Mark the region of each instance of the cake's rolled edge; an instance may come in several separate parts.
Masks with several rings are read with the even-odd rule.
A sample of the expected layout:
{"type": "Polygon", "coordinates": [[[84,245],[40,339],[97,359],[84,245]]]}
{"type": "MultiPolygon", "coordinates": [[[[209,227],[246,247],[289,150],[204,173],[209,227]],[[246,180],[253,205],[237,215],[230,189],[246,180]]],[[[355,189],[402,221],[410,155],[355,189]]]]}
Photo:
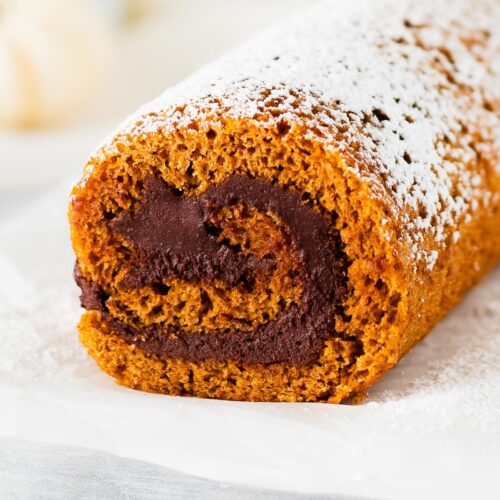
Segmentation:
{"type": "Polygon", "coordinates": [[[337,339],[327,342],[327,347],[314,365],[310,367],[298,367],[281,363],[266,365],[243,364],[231,361],[208,360],[199,362],[194,362],[151,354],[121,339],[95,311],[85,312],[78,326],[80,333],[80,340],[101,369],[112,377],[120,384],[138,390],[178,396],[190,396],[241,401],[313,402],[320,401],[336,403],[349,399],[353,401],[364,399],[364,386],[359,385],[354,389],[349,377],[342,374],[340,368],[345,365],[353,363],[356,355],[356,347],[337,339]]]}
{"type": "MultiPolygon", "coordinates": [[[[372,384],[425,335],[498,260],[500,244],[499,225],[498,76],[493,70],[498,59],[498,38],[494,27],[500,11],[496,2],[484,0],[473,5],[460,0],[451,8],[447,2],[386,2],[372,9],[368,1],[345,13],[322,11],[273,33],[250,50],[244,50],[174,90],[131,119],[90,161],[82,182],[75,189],[70,214],[74,247],[85,277],[106,287],[115,277],[96,271],[92,244],[100,245],[98,224],[117,208],[124,209],[139,196],[129,177],[142,179],[143,171],[156,174],[176,189],[201,191],[233,174],[253,175],[308,195],[323,210],[338,213],[337,226],[350,261],[348,298],[343,305],[347,318],[337,318],[336,327],[363,346],[341,366],[328,340],[316,362],[299,373],[283,362],[265,367],[268,372],[293,374],[254,397],[262,400],[281,398],[288,383],[296,399],[340,401],[372,384]],[[327,392],[316,390],[315,377],[328,382],[327,392]],[[338,17],[342,27],[333,38],[331,27],[338,17]],[[347,47],[354,57],[345,59],[347,47]]],[[[190,361],[161,359],[163,369],[144,379],[144,388],[133,376],[122,376],[110,366],[117,360],[105,356],[111,346],[101,341],[100,334],[110,335],[109,342],[119,342],[97,313],[89,312],[82,318],[82,339],[103,367],[125,384],[154,391],[179,393],[178,384],[160,385],[163,378],[174,380],[177,374],[164,375],[175,364],[178,373],[196,373],[190,361]]],[[[197,363],[223,376],[211,378],[222,385],[226,364],[197,363]]],[[[258,368],[236,363],[238,378],[243,379],[258,368]]],[[[200,385],[187,384],[183,390],[193,395],[207,395],[200,385]]],[[[239,398],[229,387],[214,397],[239,398]]],[[[156,359],[132,346],[138,358],[156,359]]],[[[247,390],[240,398],[253,399],[247,390]]],[[[113,267],[111,258],[105,265],[113,267]]]]}
{"type": "MultiPolygon", "coordinates": [[[[455,242],[452,234],[448,235],[449,244],[432,269],[422,265],[417,270],[408,250],[398,238],[399,231],[395,220],[387,220],[387,204],[351,171],[342,157],[322,144],[309,141],[308,159],[314,158],[316,178],[331,183],[331,189],[324,186],[320,191],[337,199],[327,199],[326,206],[338,214],[337,224],[351,264],[349,270],[349,298],[343,305],[347,314],[354,316],[358,328],[339,320],[339,326],[349,337],[360,340],[362,344],[336,339],[328,341],[315,363],[309,366],[296,367],[283,363],[261,366],[229,360],[225,361],[208,360],[195,363],[187,360],[156,356],[123,341],[97,312],[85,313],[80,324],[81,340],[103,370],[115,377],[118,382],[138,389],[168,393],[230,399],[337,402],[360,395],[398,361],[462,296],[498,259],[498,213],[490,206],[478,209],[475,219],[464,220],[459,227],[462,236],[455,242]],[[477,257],[475,266],[469,266],[471,251],[477,257]],[[388,305],[378,311],[378,300],[388,301],[388,305]],[[150,362],[156,367],[148,372],[145,365],[150,362]],[[364,313],[372,317],[367,322],[364,313]]],[[[90,217],[88,210],[92,203],[100,203],[105,184],[116,191],[116,183],[108,178],[121,174],[120,165],[131,165],[131,156],[137,165],[154,164],[162,145],[168,144],[171,152],[178,144],[191,144],[190,148],[215,149],[211,140],[202,146],[206,133],[214,130],[220,141],[230,138],[235,150],[252,135],[252,144],[273,144],[276,149],[273,153],[265,150],[266,157],[283,156],[287,149],[304,145],[304,130],[297,127],[290,128],[285,139],[275,130],[244,119],[237,123],[231,120],[221,125],[220,116],[216,122],[209,123],[195,134],[179,128],[174,135],[152,134],[131,146],[124,142],[120,155],[105,160],[96,165],[85,186],[75,188],[70,216],[74,243],[78,258],[88,270],[87,257],[82,245],[90,217]]],[[[181,172],[170,154],[171,179],[181,172]]],[[[433,241],[429,239],[426,243],[428,250],[432,250],[433,241]]],[[[157,172],[166,173],[160,165],[157,172]]],[[[275,169],[278,178],[283,172],[275,169]]]]}
{"type": "MultiPolygon", "coordinates": [[[[368,188],[346,167],[341,156],[325,148],[323,144],[303,140],[307,129],[295,126],[285,136],[274,127],[262,127],[258,122],[229,120],[223,125],[219,119],[194,135],[188,130],[177,129],[175,135],[155,134],[130,146],[124,144],[121,155],[108,158],[95,166],[84,186],[75,187],[70,213],[73,241],[79,264],[87,278],[97,282],[103,279],[92,272],[99,223],[106,219],[103,204],[108,197],[112,199],[126,186],[117,186],[116,178],[125,177],[122,169],[135,165],[135,172],[141,177],[152,171],[143,172],[145,164],[158,165],[158,158],[165,154],[158,151],[168,145],[169,169],[165,170],[160,165],[153,170],[167,176],[170,183],[180,177],[185,181],[182,171],[182,158],[175,159],[172,153],[179,145],[199,151],[202,162],[192,162],[192,169],[196,173],[210,165],[219,181],[232,172],[240,174],[226,146],[245,151],[250,147],[256,157],[247,173],[283,185],[290,184],[296,192],[308,195],[315,203],[318,210],[338,213],[337,201],[344,200],[344,210],[356,210],[360,225],[385,247],[377,251],[384,262],[396,258],[384,231],[374,228],[374,219],[384,217],[383,205],[371,197],[359,198],[360,193],[368,194],[368,188]],[[280,157],[289,164],[293,161],[302,170],[305,161],[308,165],[315,164],[314,176],[305,171],[295,177],[275,163],[274,157],[280,157]],[[226,164],[222,166],[209,155],[217,155],[218,147],[227,151],[226,164]],[[322,203],[318,202],[317,190],[324,193],[322,203]],[[266,157],[268,167],[263,169],[265,162],[257,159],[266,157]],[[297,178],[304,186],[296,188],[297,178]],[[206,140],[207,135],[218,138],[206,140]],[[353,192],[349,198],[344,195],[348,192],[353,192]]],[[[353,335],[347,332],[345,321],[340,316],[337,320],[338,332],[346,339],[332,337],[310,366],[293,367],[284,362],[266,366],[269,370],[288,373],[286,380],[298,390],[295,400],[324,400],[339,401],[355,390],[353,384],[350,390],[337,390],[340,375],[347,381],[352,374],[342,373],[341,365],[354,367],[360,354],[359,330],[353,335]],[[342,356],[341,351],[350,352],[349,356],[342,356]]],[[[397,361],[397,338],[384,344],[379,334],[380,343],[391,350],[376,354],[381,361],[379,365],[372,363],[374,354],[369,354],[358,364],[362,373],[355,387],[359,390],[397,361]],[[371,365],[371,375],[362,367],[371,365]]],[[[371,288],[367,296],[383,293],[376,282],[379,277],[376,267],[366,259],[357,259],[357,263],[351,267],[353,273],[365,276],[367,271],[378,275],[363,285],[371,288]]],[[[334,221],[343,238],[350,240],[349,245],[363,251],[355,235],[356,229],[346,221],[345,213],[334,221]]],[[[256,371],[258,367],[229,360],[218,366],[229,366],[239,372],[256,371]]],[[[98,331],[116,333],[99,317],[99,326],[92,327],[93,336],[98,331]]],[[[276,382],[272,393],[262,395],[262,399],[272,400],[278,397],[277,387],[286,382],[281,376],[280,382],[276,382]]],[[[85,342],[90,343],[91,334],[83,334],[88,324],[84,319],[80,328],[85,342]]],[[[176,360],[176,366],[194,366],[190,361],[176,360]]],[[[88,313],[83,317],[93,317],[95,322],[96,313],[88,313]]],[[[359,297],[351,297],[351,302],[356,303],[359,297]]],[[[368,310],[373,304],[360,305],[368,310]]],[[[203,189],[212,184],[207,182],[203,189]]],[[[354,258],[351,250],[349,258],[354,258]]]]}

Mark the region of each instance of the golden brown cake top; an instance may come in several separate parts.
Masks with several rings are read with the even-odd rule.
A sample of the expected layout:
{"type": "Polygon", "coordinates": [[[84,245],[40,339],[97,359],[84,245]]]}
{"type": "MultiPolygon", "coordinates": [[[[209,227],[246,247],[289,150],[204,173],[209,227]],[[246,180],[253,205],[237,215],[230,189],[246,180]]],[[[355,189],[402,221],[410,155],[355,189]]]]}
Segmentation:
{"type": "MultiPolygon", "coordinates": [[[[253,120],[263,127],[276,126],[284,134],[301,129],[304,136],[342,154],[346,167],[367,183],[372,194],[387,203],[390,217],[398,220],[402,230],[401,237],[410,250],[411,258],[432,269],[449,230],[468,218],[483,199],[483,189],[473,169],[464,166],[477,163],[482,148],[497,153],[490,166],[498,169],[500,144],[499,92],[500,40],[500,3],[496,0],[331,0],[263,34],[257,39],[203,69],[141,109],[127,121],[90,162],[90,166],[116,151],[118,143],[134,141],[141,135],[168,133],[171,128],[203,128],[229,118],[253,120]],[[424,250],[420,242],[431,237],[435,243],[424,250]]],[[[452,237],[457,240],[460,236],[457,230],[452,237]]]]}

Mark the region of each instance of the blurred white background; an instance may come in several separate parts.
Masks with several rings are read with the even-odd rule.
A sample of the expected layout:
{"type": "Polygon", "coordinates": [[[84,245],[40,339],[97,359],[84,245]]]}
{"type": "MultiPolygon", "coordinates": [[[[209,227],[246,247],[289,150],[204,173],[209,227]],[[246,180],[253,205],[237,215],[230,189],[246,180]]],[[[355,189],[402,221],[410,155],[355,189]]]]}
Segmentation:
{"type": "Polygon", "coordinates": [[[151,99],[201,66],[268,25],[313,4],[316,0],[0,0],[0,217],[5,217],[14,206],[32,197],[34,193],[64,177],[77,177],[87,157],[103,136],[141,104],[151,99]]]}

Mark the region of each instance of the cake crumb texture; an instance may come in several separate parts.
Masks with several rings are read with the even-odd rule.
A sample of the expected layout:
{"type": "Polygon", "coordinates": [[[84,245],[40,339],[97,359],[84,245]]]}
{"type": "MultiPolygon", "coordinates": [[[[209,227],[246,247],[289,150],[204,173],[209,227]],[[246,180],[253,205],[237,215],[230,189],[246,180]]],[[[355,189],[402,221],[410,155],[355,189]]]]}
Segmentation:
{"type": "Polygon", "coordinates": [[[98,289],[103,309],[85,311],[79,325],[81,341],[101,368],[125,386],[151,392],[248,401],[357,401],[462,298],[467,291],[498,262],[500,243],[500,43],[499,39],[500,5],[495,0],[417,1],[328,1],[303,16],[285,23],[203,70],[139,110],[90,158],[81,181],[73,189],[69,213],[73,245],[82,277],[98,289]],[[263,326],[303,303],[305,266],[291,230],[273,210],[255,210],[242,200],[214,211],[206,227],[217,241],[242,255],[271,260],[272,266],[256,271],[254,280],[233,287],[219,279],[162,277],[161,282],[132,287],[127,280],[141,261],[135,245],[112,230],[113,221],[139,208],[149,177],[162,180],[181,197],[195,197],[237,175],[261,180],[298,195],[301,204],[328,221],[332,236],[339,236],[346,261],[346,290],[332,328],[316,356],[303,365],[289,362],[258,364],[232,359],[185,359],[156,354],[138,346],[141,335],[124,339],[109,317],[137,331],[155,325],[174,337],[181,331],[198,335],[229,335],[263,326]]]}

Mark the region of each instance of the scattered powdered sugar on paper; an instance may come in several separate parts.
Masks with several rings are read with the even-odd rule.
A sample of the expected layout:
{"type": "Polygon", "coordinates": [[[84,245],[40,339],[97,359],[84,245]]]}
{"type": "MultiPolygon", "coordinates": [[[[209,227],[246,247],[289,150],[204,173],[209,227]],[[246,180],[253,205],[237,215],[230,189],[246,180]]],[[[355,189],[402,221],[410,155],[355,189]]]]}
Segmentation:
{"type": "Polygon", "coordinates": [[[76,328],[76,322],[80,313],[77,296],[60,290],[40,295],[32,300],[26,299],[23,308],[12,308],[0,302],[0,319],[2,338],[2,346],[0,350],[0,379],[7,383],[35,383],[50,380],[68,370],[72,372],[82,366],[89,366],[91,363],[85,351],[79,343],[76,328]]]}
{"type": "Polygon", "coordinates": [[[451,243],[444,238],[463,219],[476,209],[480,201],[487,203],[477,178],[461,166],[481,154],[482,147],[490,152],[500,147],[500,120],[492,106],[500,96],[500,53],[499,46],[500,4],[494,0],[330,0],[308,12],[265,33],[259,38],[202,70],[142,108],[126,122],[90,163],[89,169],[106,152],[112,154],[117,143],[162,129],[187,126],[191,120],[208,121],[216,114],[257,120],[263,125],[306,123],[311,137],[344,154],[352,171],[368,182],[374,195],[388,199],[413,258],[424,262],[431,270],[438,257],[437,249],[451,243]],[[428,249],[425,243],[428,234],[434,238],[434,248],[428,249]]]}
{"type": "Polygon", "coordinates": [[[500,432],[500,266],[484,281],[472,290],[461,304],[440,323],[430,335],[414,348],[386,378],[374,388],[368,404],[381,406],[396,426],[429,428],[434,427],[438,428],[461,425],[489,432],[500,432]]]}
{"type": "MultiPolygon", "coordinates": [[[[0,382],[8,384],[31,384],[52,379],[67,370],[73,372],[83,366],[88,366],[92,364],[78,340],[76,324],[81,313],[76,288],[72,283],[70,273],[65,283],[47,287],[32,281],[24,269],[19,268],[4,255],[0,245],[0,333],[1,337],[0,360],[0,382]]],[[[40,245],[49,244],[46,240],[33,243],[32,236],[36,234],[33,227],[26,227],[26,220],[24,216],[16,221],[12,220],[9,236],[18,235],[20,243],[36,250],[40,245]]],[[[40,204],[32,214],[47,214],[45,206],[40,204]]],[[[52,223],[52,230],[65,219],[63,212],[60,218],[52,223]]],[[[6,241],[4,227],[0,227],[0,241],[6,241]]],[[[54,247],[53,252],[57,255],[61,255],[61,248],[54,247]]],[[[32,215],[33,225],[39,223],[32,215]]],[[[60,211],[64,211],[64,205],[60,204],[60,211]]],[[[53,230],[49,234],[53,235],[58,232],[53,230]]],[[[60,241],[55,237],[54,243],[60,241]]],[[[40,257],[34,253],[33,258],[40,257]]]]}

